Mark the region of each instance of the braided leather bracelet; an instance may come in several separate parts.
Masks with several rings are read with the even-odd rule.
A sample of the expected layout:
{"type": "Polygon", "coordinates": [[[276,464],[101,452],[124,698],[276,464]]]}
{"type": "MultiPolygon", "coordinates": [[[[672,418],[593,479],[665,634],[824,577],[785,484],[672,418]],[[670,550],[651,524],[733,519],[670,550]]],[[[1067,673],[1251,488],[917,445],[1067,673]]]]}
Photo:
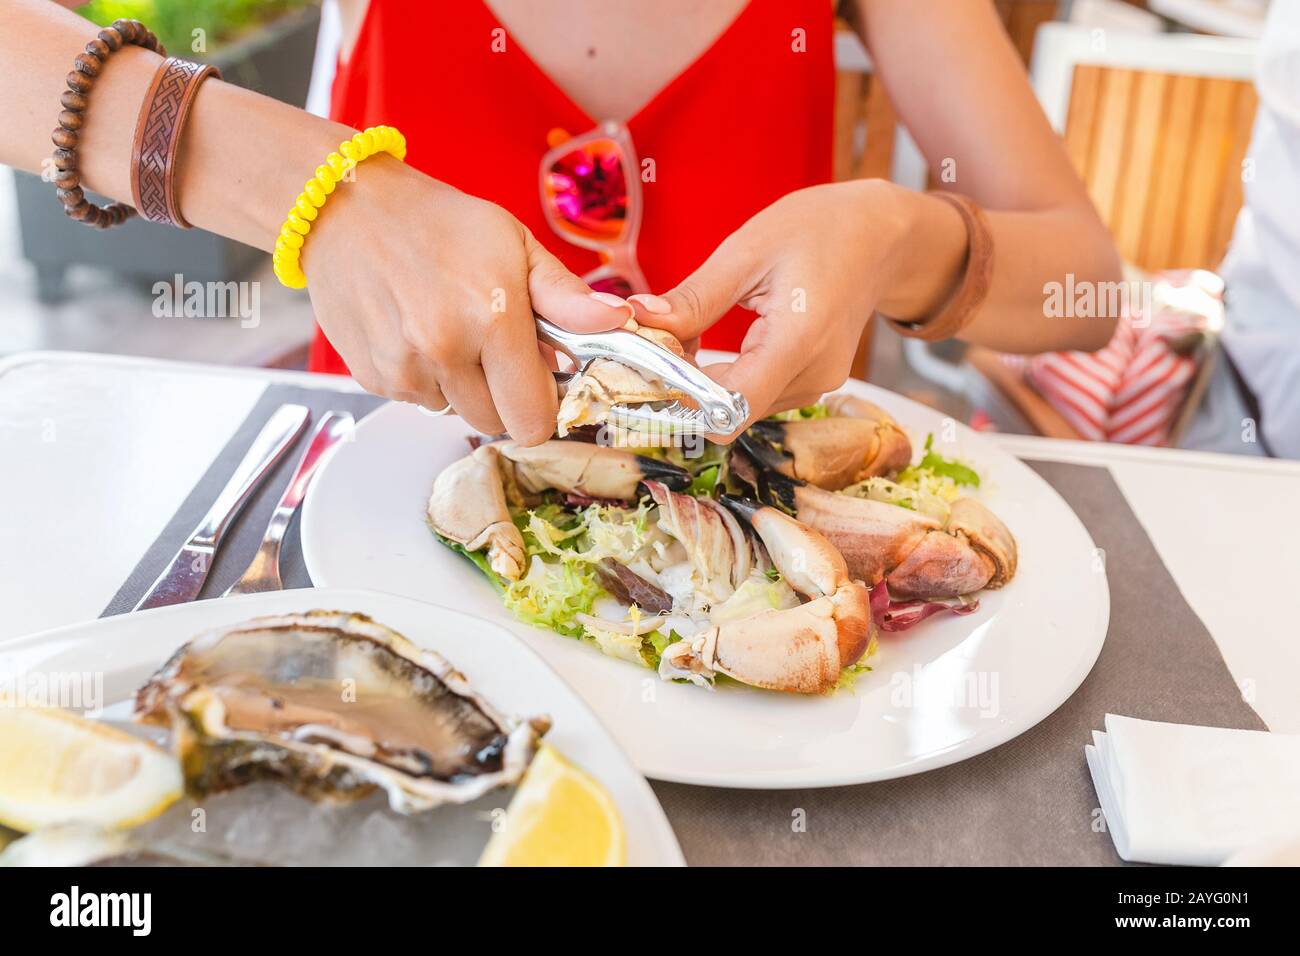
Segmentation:
{"type": "Polygon", "coordinates": [[[159,66],[140,111],[133,138],[131,178],[133,200],[140,215],[153,222],[187,229],[191,227],[181,214],[175,192],[175,162],[181,133],[199,86],[209,76],[220,78],[220,72],[214,67],[169,57],[159,66]]]}
{"type": "Polygon", "coordinates": [[[165,51],[155,35],[136,20],[118,19],[110,26],[99,31],[97,38],[89,42],[82,53],[76,57],[73,70],[66,77],[67,88],[60,99],[63,109],[58,118],[59,126],[52,135],[54,175],[53,180],[67,216],[91,226],[105,228],[122,223],[136,211],[122,202],[113,202],[101,208],[86,199],[80,184],[76,153],[90,93],[108,58],[125,44],[136,45],[165,55],[165,51]]]}
{"type": "Polygon", "coordinates": [[[989,292],[994,264],[994,243],[987,223],[978,205],[970,198],[960,194],[941,191],[932,191],[928,194],[949,202],[960,213],[967,235],[967,255],[963,272],[956,289],[937,313],[924,319],[912,321],[902,321],[883,316],[896,331],[903,336],[935,341],[953,337],[973,319],[989,292]]]}

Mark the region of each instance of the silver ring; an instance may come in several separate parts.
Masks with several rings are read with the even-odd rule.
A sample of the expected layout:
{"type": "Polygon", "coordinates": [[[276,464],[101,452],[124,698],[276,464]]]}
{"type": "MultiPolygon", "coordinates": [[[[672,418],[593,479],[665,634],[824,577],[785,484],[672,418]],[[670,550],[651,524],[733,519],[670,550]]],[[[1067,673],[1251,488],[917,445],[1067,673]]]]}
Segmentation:
{"type": "Polygon", "coordinates": [[[449,401],[444,408],[437,410],[433,410],[421,405],[416,406],[423,414],[429,417],[440,417],[445,415],[452,411],[452,407],[449,401]]]}

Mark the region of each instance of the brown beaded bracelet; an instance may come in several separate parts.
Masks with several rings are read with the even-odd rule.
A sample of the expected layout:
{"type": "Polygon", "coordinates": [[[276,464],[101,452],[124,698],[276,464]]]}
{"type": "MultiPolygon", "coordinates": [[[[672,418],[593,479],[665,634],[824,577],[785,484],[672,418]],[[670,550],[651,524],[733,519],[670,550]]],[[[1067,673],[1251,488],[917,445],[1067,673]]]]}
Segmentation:
{"type": "Polygon", "coordinates": [[[67,88],[61,98],[62,111],[58,118],[59,126],[52,135],[54,145],[53,164],[56,171],[53,179],[59,199],[69,217],[97,228],[106,228],[119,224],[136,213],[128,204],[115,201],[101,208],[86,199],[80,184],[76,153],[90,93],[108,58],[125,44],[135,45],[166,55],[165,50],[154,34],[138,21],[118,18],[112,25],[101,30],[96,38],[87,44],[84,51],[75,58],[73,71],[66,78],[67,88]]]}

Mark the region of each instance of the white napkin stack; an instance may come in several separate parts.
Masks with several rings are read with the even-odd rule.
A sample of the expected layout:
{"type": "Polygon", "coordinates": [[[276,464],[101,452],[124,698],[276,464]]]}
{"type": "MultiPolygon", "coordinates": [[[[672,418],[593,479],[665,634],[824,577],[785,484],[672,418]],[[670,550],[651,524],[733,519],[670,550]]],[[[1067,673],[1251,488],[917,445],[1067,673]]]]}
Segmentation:
{"type": "Polygon", "coordinates": [[[1094,744],[1085,747],[1086,758],[1111,837],[1121,858],[1127,861],[1187,865],[1217,865],[1247,846],[1286,839],[1300,832],[1300,736],[1165,723],[1106,714],[1105,733],[1093,732],[1094,744]]]}

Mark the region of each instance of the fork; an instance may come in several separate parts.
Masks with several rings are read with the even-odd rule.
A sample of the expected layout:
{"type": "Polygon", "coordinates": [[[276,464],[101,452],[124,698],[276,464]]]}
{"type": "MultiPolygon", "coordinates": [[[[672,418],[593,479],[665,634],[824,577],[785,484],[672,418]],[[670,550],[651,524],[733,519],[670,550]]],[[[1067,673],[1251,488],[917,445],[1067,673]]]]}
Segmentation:
{"type": "Polygon", "coordinates": [[[284,590],[279,566],[282,541],[293,515],[301,503],[312,479],[326,455],[332,448],[351,434],[354,426],[354,416],[345,412],[330,411],[320,421],[299,461],[294,475],[281,497],[270,520],[258,552],[242,576],[224,592],[223,596],[284,590]]]}

